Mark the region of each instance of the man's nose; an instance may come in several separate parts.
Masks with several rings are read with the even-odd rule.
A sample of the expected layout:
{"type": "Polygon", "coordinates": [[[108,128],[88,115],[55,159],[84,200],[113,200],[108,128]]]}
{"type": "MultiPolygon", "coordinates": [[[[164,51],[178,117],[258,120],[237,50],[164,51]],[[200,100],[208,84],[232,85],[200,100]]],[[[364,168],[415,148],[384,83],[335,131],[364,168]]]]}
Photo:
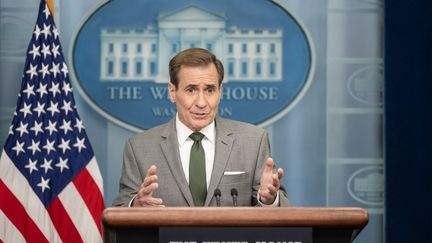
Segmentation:
{"type": "Polygon", "coordinates": [[[199,107],[205,107],[207,104],[207,100],[205,96],[204,92],[199,92],[196,100],[196,105],[199,107]]]}

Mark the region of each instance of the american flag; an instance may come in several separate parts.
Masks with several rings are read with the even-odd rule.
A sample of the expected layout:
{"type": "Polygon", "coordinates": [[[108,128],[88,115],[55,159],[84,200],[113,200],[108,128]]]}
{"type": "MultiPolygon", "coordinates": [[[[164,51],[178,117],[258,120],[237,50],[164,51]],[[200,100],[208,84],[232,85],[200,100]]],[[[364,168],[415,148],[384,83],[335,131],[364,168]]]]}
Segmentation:
{"type": "Polygon", "coordinates": [[[102,178],[82,121],[78,116],[65,62],[59,40],[59,34],[46,3],[41,0],[38,17],[27,53],[21,88],[18,98],[16,111],[0,158],[0,242],[102,242],[101,216],[104,206],[102,178]]]}

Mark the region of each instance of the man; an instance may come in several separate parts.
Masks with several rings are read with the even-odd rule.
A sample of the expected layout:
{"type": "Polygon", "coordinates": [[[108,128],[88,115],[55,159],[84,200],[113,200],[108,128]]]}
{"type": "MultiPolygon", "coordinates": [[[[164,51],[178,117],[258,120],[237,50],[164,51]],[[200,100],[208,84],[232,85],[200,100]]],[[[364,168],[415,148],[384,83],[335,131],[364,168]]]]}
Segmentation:
{"type": "Polygon", "coordinates": [[[271,158],[267,133],[262,129],[246,123],[221,118],[217,116],[221,93],[224,71],[222,63],[211,53],[204,49],[192,48],[178,53],[169,63],[170,80],[168,87],[170,98],[176,105],[177,112],[176,117],[167,123],[145,131],[130,139],[125,146],[123,168],[120,184],[120,191],[113,203],[114,206],[217,206],[232,206],[234,202],[239,206],[285,206],[289,205],[286,193],[279,183],[284,173],[281,168],[274,170],[274,163],[271,158]],[[216,189],[222,194],[217,197],[213,196],[216,189]],[[238,193],[234,200],[230,193],[238,193]]]}

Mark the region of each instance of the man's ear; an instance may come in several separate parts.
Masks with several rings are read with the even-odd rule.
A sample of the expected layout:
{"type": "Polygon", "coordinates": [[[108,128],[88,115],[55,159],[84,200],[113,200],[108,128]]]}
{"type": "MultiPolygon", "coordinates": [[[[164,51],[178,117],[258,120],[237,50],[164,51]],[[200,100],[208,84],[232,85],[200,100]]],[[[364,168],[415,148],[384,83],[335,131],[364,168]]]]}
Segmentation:
{"type": "Polygon", "coordinates": [[[168,89],[171,102],[173,102],[173,104],[176,100],[176,95],[175,93],[176,89],[174,84],[170,82],[168,84],[168,89]]]}

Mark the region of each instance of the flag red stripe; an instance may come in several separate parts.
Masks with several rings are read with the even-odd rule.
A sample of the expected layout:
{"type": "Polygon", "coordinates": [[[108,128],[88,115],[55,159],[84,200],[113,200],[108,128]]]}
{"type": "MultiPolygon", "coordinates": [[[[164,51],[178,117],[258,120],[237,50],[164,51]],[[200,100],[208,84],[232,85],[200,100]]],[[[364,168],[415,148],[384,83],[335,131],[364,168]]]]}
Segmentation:
{"type": "Polygon", "coordinates": [[[51,219],[59,235],[63,242],[83,242],[82,238],[74,224],[70,218],[68,213],[60,201],[58,197],[52,201],[51,205],[47,209],[51,219]]]}
{"type": "Polygon", "coordinates": [[[0,208],[9,219],[21,233],[24,238],[28,241],[37,242],[49,242],[32,219],[28,214],[25,209],[21,203],[9,189],[4,183],[3,180],[0,180],[0,194],[2,198],[0,201],[0,208]]]}
{"type": "Polygon", "coordinates": [[[100,192],[99,188],[95,182],[93,178],[85,167],[76,177],[73,181],[73,183],[83,199],[93,218],[98,228],[101,235],[102,235],[101,221],[101,217],[104,207],[104,201],[102,196],[102,192],[100,192]]]}

